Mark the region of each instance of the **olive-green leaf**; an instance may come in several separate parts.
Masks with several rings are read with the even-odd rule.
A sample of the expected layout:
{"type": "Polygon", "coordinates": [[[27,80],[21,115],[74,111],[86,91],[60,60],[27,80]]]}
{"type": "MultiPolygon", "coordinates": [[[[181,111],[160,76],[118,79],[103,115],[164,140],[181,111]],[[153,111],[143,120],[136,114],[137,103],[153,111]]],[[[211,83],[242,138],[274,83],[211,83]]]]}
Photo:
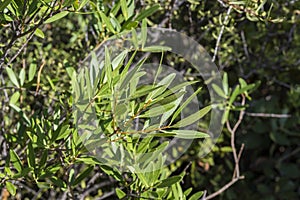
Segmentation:
{"type": "Polygon", "coordinates": [[[19,74],[20,84],[22,86],[23,86],[25,79],[25,70],[26,69],[22,68],[19,74]]]}
{"type": "Polygon", "coordinates": [[[211,105],[207,106],[193,114],[181,120],[174,125],[171,126],[175,128],[183,127],[187,126],[195,122],[203,117],[211,110],[211,106],[209,106],[211,105]]]}
{"type": "Polygon", "coordinates": [[[37,65],[35,63],[31,63],[29,67],[28,77],[28,81],[32,81],[36,73],[36,71],[37,65]]]}
{"type": "Polygon", "coordinates": [[[51,23],[60,19],[66,16],[67,14],[68,16],[69,11],[63,11],[59,13],[54,15],[48,19],[44,22],[45,24],[50,23],[51,23]]]}
{"type": "Polygon", "coordinates": [[[10,160],[13,164],[13,165],[19,173],[20,172],[22,171],[22,164],[19,157],[18,156],[15,152],[14,150],[10,149],[10,160]]]}
{"type": "Polygon", "coordinates": [[[1,2],[0,8],[0,12],[1,12],[10,4],[12,0],[6,0],[3,2],[1,2]]]}
{"type": "Polygon", "coordinates": [[[189,199],[190,200],[199,200],[200,198],[200,196],[201,198],[204,192],[203,191],[199,191],[201,192],[198,192],[192,195],[189,199]]]}
{"type": "Polygon", "coordinates": [[[149,16],[150,16],[160,8],[160,5],[158,4],[156,4],[147,9],[143,11],[141,11],[141,13],[137,16],[135,20],[138,21],[140,21],[145,18],[149,16]]]}
{"type": "Polygon", "coordinates": [[[182,177],[183,176],[174,176],[169,178],[168,178],[161,181],[159,185],[155,186],[158,188],[169,187],[174,184],[181,181],[182,177]]]}
{"type": "Polygon", "coordinates": [[[6,183],[6,187],[9,193],[13,196],[15,196],[16,192],[16,187],[10,182],[6,181],[5,185],[6,183]]]}
{"type": "Polygon", "coordinates": [[[80,183],[83,179],[87,177],[93,169],[95,167],[91,166],[86,169],[78,176],[76,178],[72,185],[74,186],[80,183]]]}
{"type": "Polygon", "coordinates": [[[189,139],[193,139],[206,138],[210,136],[206,133],[192,130],[173,130],[171,131],[167,131],[164,133],[169,134],[174,134],[174,137],[178,138],[189,139]]]}
{"type": "Polygon", "coordinates": [[[212,84],[212,87],[214,90],[220,97],[227,98],[227,97],[224,92],[218,85],[214,84],[212,84]]]}
{"type": "Polygon", "coordinates": [[[126,195],[127,194],[120,189],[118,188],[114,189],[116,190],[116,193],[119,199],[121,199],[125,197],[126,195]]]}
{"type": "Polygon", "coordinates": [[[201,87],[199,88],[190,96],[188,98],[176,111],[173,115],[170,123],[172,123],[176,118],[183,110],[197,95],[202,89],[201,87]]]}
{"type": "Polygon", "coordinates": [[[128,10],[126,0],[122,0],[120,1],[121,5],[121,9],[123,14],[125,18],[126,21],[128,18],[128,10]]]}
{"type": "Polygon", "coordinates": [[[20,87],[19,83],[18,82],[17,78],[14,72],[11,68],[7,67],[6,68],[7,73],[9,77],[9,78],[14,85],[18,87],[20,87]]]}
{"type": "Polygon", "coordinates": [[[166,46],[152,45],[153,46],[148,46],[143,48],[142,51],[145,52],[159,52],[170,51],[173,49],[171,48],[166,46]]]}
{"type": "Polygon", "coordinates": [[[38,28],[37,28],[34,33],[35,35],[39,37],[44,39],[45,36],[42,30],[38,28]]]}

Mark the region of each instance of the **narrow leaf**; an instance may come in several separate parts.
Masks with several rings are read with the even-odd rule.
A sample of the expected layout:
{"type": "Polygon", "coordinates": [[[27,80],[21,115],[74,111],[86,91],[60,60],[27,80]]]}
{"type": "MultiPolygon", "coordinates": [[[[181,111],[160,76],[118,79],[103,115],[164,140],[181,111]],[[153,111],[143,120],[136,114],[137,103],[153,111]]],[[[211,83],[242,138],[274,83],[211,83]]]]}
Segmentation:
{"type": "Polygon", "coordinates": [[[63,11],[61,12],[57,14],[56,14],[48,19],[44,22],[45,24],[50,23],[51,23],[60,19],[66,16],[67,14],[68,16],[69,11],[63,11]]]}
{"type": "Polygon", "coordinates": [[[176,183],[181,181],[182,177],[183,176],[175,176],[162,180],[160,184],[156,186],[158,188],[169,187],[176,183]]]}
{"type": "Polygon", "coordinates": [[[189,139],[193,139],[206,138],[210,136],[206,133],[192,130],[173,130],[171,131],[167,131],[163,133],[170,134],[174,134],[174,137],[178,138],[189,139]]]}
{"type": "Polygon", "coordinates": [[[6,68],[7,73],[9,77],[9,78],[14,85],[18,87],[20,87],[19,83],[18,82],[17,78],[14,72],[11,68],[7,67],[6,68]]]}
{"type": "Polygon", "coordinates": [[[17,171],[20,172],[22,171],[22,164],[19,157],[18,156],[15,152],[14,150],[10,149],[10,160],[15,168],[16,168],[17,171]]]}
{"type": "Polygon", "coordinates": [[[126,0],[122,0],[120,1],[121,5],[121,9],[125,19],[126,21],[128,18],[128,10],[126,0]]]}
{"type": "Polygon", "coordinates": [[[10,182],[6,181],[5,185],[6,183],[6,187],[9,193],[13,196],[17,195],[16,194],[16,187],[10,182]]]}
{"type": "Polygon", "coordinates": [[[171,126],[175,128],[183,127],[187,126],[195,122],[203,117],[211,110],[211,106],[207,106],[202,109],[191,115],[181,120],[174,125],[171,126]]]}
{"type": "Polygon", "coordinates": [[[121,199],[125,197],[126,195],[126,193],[121,190],[122,189],[116,188],[116,193],[119,199],[121,199]]]}
{"type": "Polygon", "coordinates": [[[37,65],[35,63],[31,63],[29,68],[28,77],[28,81],[32,81],[36,73],[36,69],[37,65]]]}
{"type": "Polygon", "coordinates": [[[227,97],[224,92],[218,85],[214,84],[212,84],[212,87],[219,96],[225,98],[226,100],[227,97]]]}
{"type": "Polygon", "coordinates": [[[135,20],[138,21],[140,21],[145,18],[152,15],[154,13],[160,8],[160,5],[158,4],[156,4],[147,9],[143,11],[141,11],[141,13],[137,16],[135,20]]]}

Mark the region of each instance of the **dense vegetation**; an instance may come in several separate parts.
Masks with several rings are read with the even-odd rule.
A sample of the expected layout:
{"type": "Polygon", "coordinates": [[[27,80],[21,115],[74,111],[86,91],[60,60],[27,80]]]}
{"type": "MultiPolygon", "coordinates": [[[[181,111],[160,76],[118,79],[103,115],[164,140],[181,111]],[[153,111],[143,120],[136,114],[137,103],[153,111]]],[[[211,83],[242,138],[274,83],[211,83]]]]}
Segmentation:
{"type": "MultiPolygon", "coordinates": [[[[0,0],[0,152],[0,179],[1,199],[213,199],[299,199],[300,195],[300,145],[300,27],[300,0],[242,0],[238,1],[226,0],[164,0],[124,0],[112,1],[104,0],[0,0]],[[150,45],[150,29],[159,27],[182,33],[202,45],[211,57],[208,63],[215,63],[221,74],[222,81],[210,86],[200,70],[189,62],[186,56],[172,54],[168,46],[150,45]],[[210,131],[210,118],[223,125],[222,132],[212,150],[203,157],[204,149],[214,136],[210,131]],[[140,87],[136,83],[154,67],[153,62],[157,67],[154,74],[155,80],[140,87]],[[127,42],[130,47],[126,49],[118,48],[118,42],[104,48],[107,41],[124,41],[128,33],[130,38],[127,42]],[[163,152],[173,137],[179,146],[164,156],[163,152]],[[162,166],[171,157],[177,158],[169,166],[162,166]],[[174,69],[174,73],[166,72],[162,66],[174,69]],[[117,48],[119,52],[114,54],[108,47],[117,48]],[[209,92],[213,92],[218,101],[213,101],[209,92]],[[189,144],[189,148],[182,154],[182,148],[189,144]],[[215,119],[214,111],[222,115],[215,119]],[[176,77],[182,77],[182,82],[178,82],[176,77]],[[107,155],[104,161],[102,155],[107,155]]],[[[181,44],[180,40],[175,40],[174,44],[181,44]]],[[[219,74],[215,70],[210,76],[219,74]]]]}

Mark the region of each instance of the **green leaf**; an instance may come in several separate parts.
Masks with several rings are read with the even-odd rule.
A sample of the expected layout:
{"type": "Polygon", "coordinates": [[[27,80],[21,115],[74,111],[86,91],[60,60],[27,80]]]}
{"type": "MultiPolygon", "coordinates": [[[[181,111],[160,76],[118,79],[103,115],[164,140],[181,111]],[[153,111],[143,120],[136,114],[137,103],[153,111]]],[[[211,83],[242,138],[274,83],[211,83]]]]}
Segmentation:
{"type": "Polygon", "coordinates": [[[197,95],[202,89],[202,87],[199,88],[190,96],[188,98],[177,110],[173,115],[170,123],[171,124],[182,111],[197,95]]]}
{"type": "Polygon", "coordinates": [[[144,114],[138,116],[141,118],[146,118],[158,116],[168,111],[174,107],[176,105],[173,103],[171,103],[169,104],[157,106],[153,108],[151,108],[144,113],[144,114]]]}
{"type": "Polygon", "coordinates": [[[128,18],[128,10],[126,0],[120,0],[121,5],[121,9],[125,19],[126,21],[128,18]]]}
{"type": "Polygon", "coordinates": [[[132,41],[135,48],[138,49],[138,41],[137,34],[135,30],[136,29],[132,29],[132,41]]]}
{"type": "Polygon", "coordinates": [[[145,19],[143,19],[142,23],[141,36],[142,44],[142,48],[143,50],[145,43],[146,45],[147,37],[147,20],[145,19]]]}
{"type": "Polygon", "coordinates": [[[125,197],[126,195],[127,194],[120,189],[118,188],[114,189],[116,190],[116,193],[119,199],[121,199],[125,197]]]}
{"type": "Polygon", "coordinates": [[[140,21],[145,18],[150,16],[157,11],[160,7],[160,5],[158,4],[156,4],[147,9],[142,11],[141,12],[136,18],[135,20],[138,21],[140,21]]]}
{"type": "Polygon", "coordinates": [[[36,73],[36,71],[37,65],[35,63],[31,63],[29,68],[28,77],[28,81],[32,81],[36,73]]]}
{"type": "Polygon", "coordinates": [[[27,157],[28,163],[30,167],[35,168],[35,155],[34,150],[32,144],[32,142],[29,142],[27,152],[27,157]]]}
{"type": "Polygon", "coordinates": [[[112,81],[112,69],[110,57],[108,48],[105,45],[105,65],[106,75],[109,86],[111,85],[112,81]]]}
{"type": "Polygon", "coordinates": [[[176,183],[181,181],[182,180],[182,176],[172,176],[174,177],[170,177],[161,181],[160,184],[159,183],[156,187],[158,188],[169,187],[176,183]]]}
{"type": "Polygon", "coordinates": [[[23,166],[22,168],[22,164],[19,157],[18,156],[15,152],[14,150],[10,149],[10,161],[11,161],[13,165],[19,173],[20,171],[21,173],[23,166]]]}
{"type": "Polygon", "coordinates": [[[18,87],[20,87],[19,83],[18,82],[17,78],[14,72],[11,68],[7,67],[6,68],[7,73],[9,77],[9,78],[14,85],[18,87]]]}
{"type": "Polygon", "coordinates": [[[109,31],[112,31],[110,32],[115,33],[115,31],[109,19],[104,13],[100,11],[101,12],[99,12],[103,23],[105,24],[109,31]]]}
{"type": "Polygon", "coordinates": [[[78,8],[77,9],[77,10],[81,10],[89,1],[90,0],[82,0],[78,8]]]}
{"type": "Polygon", "coordinates": [[[228,74],[225,72],[223,76],[222,84],[225,95],[227,96],[229,92],[228,78],[228,74]]]}
{"type": "Polygon", "coordinates": [[[16,187],[10,182],[6,181],[5,185],[6,183],[6,187],[9,193],[13,196],[17,195],[16,194],[16,187]]]}
{"type": "Polygon", "coordinates": [[[171,51],[172,49],[172,48],[165,46],[154,45],[152,46],[145,47],[141,50],[144,52],[158,52],[171,51]]]}
{"type": "Polygon", "coordinates": [[[25,79],[25,70],[26,69],[22,68],[19,74],[20,84],[22,86],[23,86],[25,79]]]}
{"type": "Polygon", "coordinates": [[[199,200],[200,198],[200,196],[201,198],[204,192],[203,191],[199,191],[201,192],[198,192],[192,195],[189,199],[190,200],[199,200]]]}
{"type": "Polygon", "coordinates": [[[174,137],[178,138],[189,139],[193,139],[206,138],[210,136],[206,133],[192,130],[173,130],[171,131],[164,131],[164,133],[169,134],[174,134],[174,137]]]}
{"type": "Polygon", "coordinates": [[[20,92],[18,91],[14,93],[11,97],[9,103],[12,104],[16,104],[18,101],[20,97],[20,92]]]}
{"type": "Polygon", "coordinates": [[[226,100],[227,97],[224,92],[218,85],[214,84],[212,84],[212,87],[219,96],[225,98],[226,100]]]}
{"type": "Polygon", "coordinates": [[[39,37],[44,39],[45,36],[42,30],[38,28],[37,28],[34,33],[35,35],[39,37]]]}
{"type": "Polygon", "coordinates": [[[44,22],[45,24],[50,23],[51,23],[60,19],[64,17],[69,14],[69,11],[63,11],[61,12],[57,14],[56,14],[48,19],[44,22]]]}
{"type": "Polygon", "coordinates": [[[89,167],[85,170],[78,176],[76,178],[72,185],[74,186],[80,183],[83,179],[87,177],[94,168],[95,167],[91,166],[89,167]]]}
{"type": "Polygon", "coordinates": [[[231,95],[230,99],[229,100],[229,104],[232,105],[232,104],[235,100],[238,95],[239,95],[240,88],[239,84],[238,86],[236,86],[232,94],[231,95]]]}
{"type": "Polygon", "coordinates": [[[181,120],[174,125],[171,126],[175,128],[183,127],[187,126],[195,122],[203,117],[211,110],[211,106],[209,106],[211,105],[207,106],[203,108],[195,113],[181,120]]]}
{"type": "Polygon", "coordinates": [[[0,12],[4,11],[5,8],[10,4],[12,0],[4,0],[4,2],[1,2],[0,7],[0,12]]]}

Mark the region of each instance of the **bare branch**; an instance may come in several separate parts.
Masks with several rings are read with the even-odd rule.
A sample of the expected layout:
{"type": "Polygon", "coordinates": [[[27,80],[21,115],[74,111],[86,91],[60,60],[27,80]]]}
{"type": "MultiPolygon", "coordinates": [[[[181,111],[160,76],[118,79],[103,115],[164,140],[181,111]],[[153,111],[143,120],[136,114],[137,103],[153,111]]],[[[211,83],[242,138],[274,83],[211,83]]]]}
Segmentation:
{"type": "Polygon", "coordinates": [[[217,39],[217,42],[215,47],[214,54],[212,60],[212,62],[215,62],[216,57],[219,49],[220,47],[220,42],[225,28],[225,24],[226,24],[229,18],[230,13],[232,9],[232,6],[230,6],[227,11],[226,16],[223,22],[223,24],[221,28],[221,30],[217,39]]]}

